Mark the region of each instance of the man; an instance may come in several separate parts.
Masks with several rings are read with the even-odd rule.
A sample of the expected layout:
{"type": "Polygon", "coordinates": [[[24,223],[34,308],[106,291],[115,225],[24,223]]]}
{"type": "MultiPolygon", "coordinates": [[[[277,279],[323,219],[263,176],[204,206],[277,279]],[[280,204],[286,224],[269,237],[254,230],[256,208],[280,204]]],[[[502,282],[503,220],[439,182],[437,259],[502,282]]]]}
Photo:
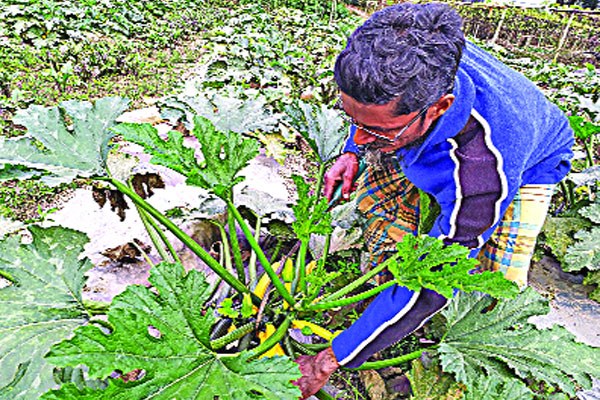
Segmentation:
{"type": "MultiPolygon", "coordinates": [[[[389,7],[375,14],[352,34],[345,49],[336,60],[335,77],[341,91],[339,104],[352,124],[350,137],[342,154],[325,176],[325,194],[330,200],[335,184],[342,182],[342,197],[348,200],[360,155],[365,155],[368,166],[358,185],[357,206],[366,216],[365,238],[374,265],[385,259],[405,234],[417,234],[419,189],[433,196],[442,210],[428,235],[443,239],[447,244],[458,243],[472,249],[470,254],[481,262],[481,269],[502,270],[507,278],[524,287],[535,241],[547,212],[553,188],[569,171],[573,136],[566,118],[530,81],[464,39],[459,15],[445,4],[404,4],[389,7]]],[[[315,393],[339,366],[358,367],[371,355],[410,334],[447,304],[447,300],[431,290],[411,291],[396,284],[381,293],[353,325],[334,339],[331,347],[315,356],[303,356],[298,359],[303,376],[298,383],[305,397],[315,393]]]]}

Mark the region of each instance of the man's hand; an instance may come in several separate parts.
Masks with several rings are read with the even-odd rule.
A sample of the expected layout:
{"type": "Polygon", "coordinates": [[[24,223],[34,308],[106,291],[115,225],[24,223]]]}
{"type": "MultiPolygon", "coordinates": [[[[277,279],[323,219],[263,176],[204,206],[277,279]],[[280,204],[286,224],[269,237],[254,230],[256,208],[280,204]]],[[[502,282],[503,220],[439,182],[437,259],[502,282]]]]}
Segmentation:
{"type": "Polygon", "coordinates": [[[328,380],[330,376],[339,366],[331,347],[330,347],[313,356],[301,355],[295,362],[299,364],[302,376],[298,381],[294,382],[302,390],[302,399],[306,399],[314,394],[322,388],[328,380]]]}
{"type": "Polygon", "coordinates": [[[331,201],[334,193],[337,182],[342,181],[342,199],[347,200],[350,194],[354,189],[352,186],[353,177],[358,173],[358,157],[353,153],[344,153],[337,159],[333,165],[327,172],[324,177],[324,194],[328,201],[331,201]]]}

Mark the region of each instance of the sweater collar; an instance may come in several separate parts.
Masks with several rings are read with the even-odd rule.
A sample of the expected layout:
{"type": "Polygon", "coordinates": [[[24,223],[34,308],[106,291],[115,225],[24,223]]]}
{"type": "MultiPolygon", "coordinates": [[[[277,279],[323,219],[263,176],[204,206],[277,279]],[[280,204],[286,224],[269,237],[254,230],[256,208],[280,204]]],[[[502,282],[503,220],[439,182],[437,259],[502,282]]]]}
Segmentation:
{"type": "Polygon", "coordinates": [[[397,153],[404,169],[413,165],[425,150],[444,141],[458,134],[468,121],[475,99],[475,87],[471,79],[459,65],[455,78],[453,93],[456,98],[446,113],[439,118],[436,125],[424,141],[419,147],[406,149],[402,148],[397,150],[397,153]]]}

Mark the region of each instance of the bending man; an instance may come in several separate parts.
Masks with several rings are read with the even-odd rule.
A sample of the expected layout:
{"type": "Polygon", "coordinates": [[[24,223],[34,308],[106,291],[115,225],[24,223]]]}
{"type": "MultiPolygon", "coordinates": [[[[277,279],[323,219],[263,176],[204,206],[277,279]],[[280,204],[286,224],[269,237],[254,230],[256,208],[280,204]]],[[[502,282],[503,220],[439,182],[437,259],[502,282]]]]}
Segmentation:
{"type": "MultiPolygon", "coordinates": [[[[419,215],[419,189],[433,196],[442,210],[429,235],[470,248],[472,257],[478,258],[481,269],[502,270],[507,278],[525,287],[532,251],[548,209],[553,188],[569,171],[573,136],[566,117],[556,106],[552,105],[532,82],[464,39],[459,15],[445,4],[404,4],[389,7],[375,14],[353,33],[335,65],[335,77],[342,93],[337,105],[352,125],[345,150],[325,176],[325,195],[331,199],[334,186],[341,181],[343,198],[349,196],[359,157],[366,157],[367,168],[358,185],[357,204],[367,220],[365,238],[373,264],[381,263],[405,234],[416,234],[419,215]]],[[[396,284],[381,293],[354,324],[332,341],[332,347],[314,356],[303,356],[298,360],[303,376],[298,383],[306,397],[316,392],[339,366],[357,367],[373,354],[410,334],[446,305],[446,299],[431,290],[411,291],[396,284]]]]}

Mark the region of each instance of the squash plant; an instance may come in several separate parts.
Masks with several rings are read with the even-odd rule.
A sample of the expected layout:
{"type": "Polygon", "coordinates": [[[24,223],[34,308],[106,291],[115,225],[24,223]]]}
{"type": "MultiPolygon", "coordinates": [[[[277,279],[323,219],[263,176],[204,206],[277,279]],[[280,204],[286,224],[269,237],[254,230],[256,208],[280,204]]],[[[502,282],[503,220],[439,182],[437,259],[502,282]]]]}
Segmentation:
{"type": "MultiPolygon", "coordinates": [[[[0,164],[21,165],[44,173],[42,180],[58,183],[82,176],[107,183],[129,198],[143,217],[164,260],[150,270],[152,289],[132,285],[114,299],[109,308],[98,310],[81,298],[85,272],[93,266],[79,256],[87,239],[84,234],[60,227],[48,228],[30,227],[32,241],[24,244],[17,235],[0,242],[0,273],[13,284],[0,290],[0,399],[257,399],[297,399],[301,391],[292,383],[301,376],[293,359],[300,354],[312,354],[330,343],[302,344],[294,341],[289,329],[297,328],[331,338],[326,329],[311,323],[316,313],[359,302],[398,282],[414,290],[432,289],[449,298],[461,293],[444,313],[446,325],[439,342],[426,350],[438,357],[443,368],[467,387],[467,392],[499,383],[483,381],[486,377],[502,376],[530,399],[533,393],[520,381],[534,376],[573,394],[578,386],[589,387],[593,376],[600,376],[599,350],[578,343],[562,328],[540,331],[527,322],[527,317],[549,311],[547,302],[531,289],[517,295],[516,286],[498,273],[469,274],[477,262],[467,258],[468,250],[457,245],[445,246],[435,238],[407,236],[398,246],[398,253],[355,281],[332,293],[323,289],[340,275],[326,269],[326,252],[307,269],[308,242],[312,234],[332,235],[327,201],[320,196],[323,173],[342,145],[343,122],[330,110],[301,103],[287,109],[288,123],[298,129],[315,152],[319,166],[314,193],[304,180],[295,178],[300,198],[293,208],[296,220],[291,226],[300,244],[290,260],[282,262],[281,277],[236,206],[232,188],[243,179],[238,172],[258,153],[258,143],[233,130],[218,131],[209,119],[195,115],[192,131],[201,146],[199,154],[184,145],[182,134],[171,130],[166,141],[148,124],[114,124],[114,119],[128,107],[126,99],[104,98],[94,103],[67,102],[48,108],[33,106],[17,114],[16,121],[28,128],[28,137],[0,140],[0,164]],[[242,264],[236,235],[230,239],[236,272],[226,260],[218,261],[125,183],[112,176],[106,165],[111,139],[116,134],[141,145],[152,157],[151,162],[170,168],[185,176],[188,184],[207,189],[226,203],[230,234],[239,226],[265,273],[256,286],[273,285],[271,297],[253,287],[256,272],[242,264]],[[211,300],[215,288],[208,285],[203,274],[194,270],[186,274],[161,230],[166,228],[194,252],[233,290],[243,306],[238,312],[231,300],[222,302],[217,313],[211,300]],[[386,268],[396,277],[393,281],[355,295],[361,286],[386,268]],[[219,327],[223,319],[219,314],[242,315],[244,323],[229,331],[219,327]],[[261,318],[267,318],[272,325],[263,332],[256,332],[261,318]],[[482,291],[500,299],[492,311],[492,299],[482,291]],[[262,339],[254,345],[249,338],[255,334],[262,339]],[[31,139],[37,139],[44,146],[35,146],[31,139]],[[280,353],[283,357],[261,357],[280,353]]],[[[392,359],[366,363],[360,369],[381,368],[421,357],[424,349],[392,359]]],[[[322,390],[317,397],[329,398],[322,390]]],[[[228,129],[242,130],[235,124],[228,129]]]]}

